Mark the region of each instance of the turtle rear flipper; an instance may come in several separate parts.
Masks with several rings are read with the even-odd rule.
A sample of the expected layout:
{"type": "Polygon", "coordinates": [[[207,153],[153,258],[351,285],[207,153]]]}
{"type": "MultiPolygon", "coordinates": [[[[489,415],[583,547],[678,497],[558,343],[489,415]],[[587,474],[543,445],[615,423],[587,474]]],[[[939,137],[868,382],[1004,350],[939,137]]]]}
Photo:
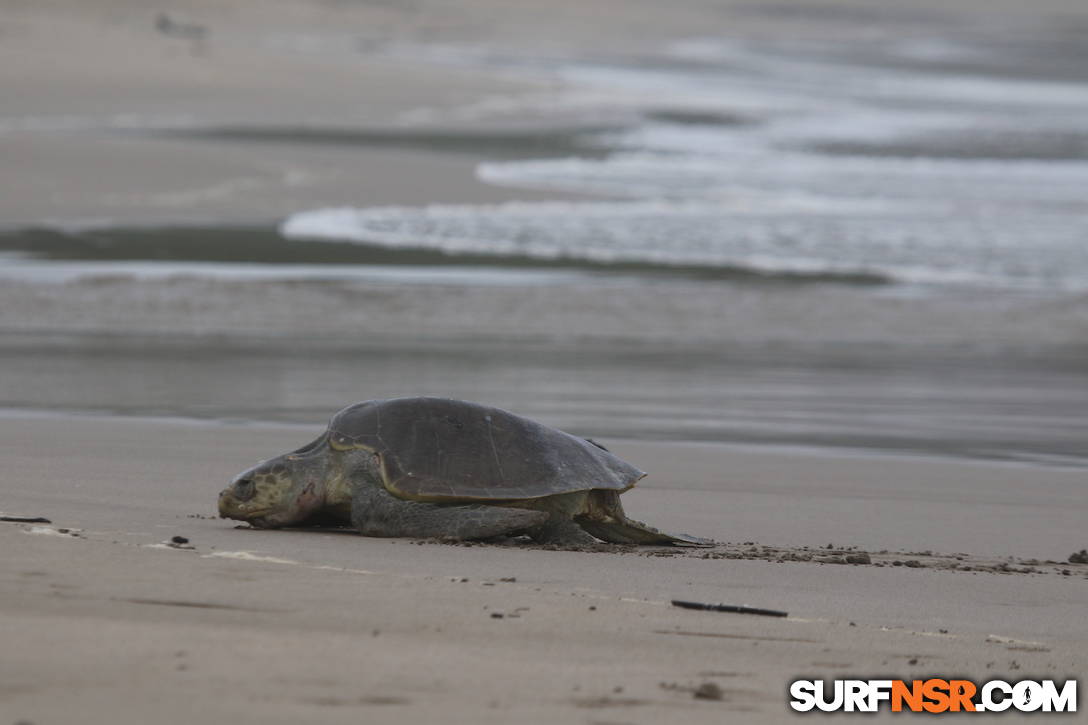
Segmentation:
{"type": "Polygon", "coordinates": [[[656,544],[689,547],[709,547],[715,545],[712,540],[681,534],[668,534],[640,522],[626,519],[608,522],[579,519],[578,523],[583,529],[595,537],[609,543],[643,545],[651,545],[656,544]]]}
{"type": "Polygon", "coordinates": [[[628,518],[624,512],[616,491],[598,489],[591,492],[585,513],[575,517],[576,522],[587,532],[597,538],[609,543],[643,545],[669,545],[691,547],[707,547],[715,545],[712,540],[692,536],[685,534],[668,534],[641,522],[628,518]]]}

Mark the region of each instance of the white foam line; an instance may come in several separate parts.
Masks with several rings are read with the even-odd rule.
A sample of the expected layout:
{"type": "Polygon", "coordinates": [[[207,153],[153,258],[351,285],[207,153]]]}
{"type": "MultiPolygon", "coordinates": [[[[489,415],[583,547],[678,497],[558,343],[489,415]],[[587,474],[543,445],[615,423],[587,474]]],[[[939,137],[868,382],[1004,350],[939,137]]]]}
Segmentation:
{"type": "Polygon", "coordinates": [[[316,570],[341,572],[368,575],[381,574],[382,572],[327,565],[321,565],[307,564],[299,561],[275,557],[258,555],[248,551],[223,551],[206,554],[200,558],[221,558],[247,561],[299,566],[316,570]]]}
{"type": "Polygon", "coordinates": [[[229,551],[227,552],[214,552],[202,556],[202,558],[221,558],[282,564],[290,565],[307,566],[298,561],[274,557],[256,555],[248,551],[229,551]]]}
{"type": "Polygon", "coordinates": [[[295,264],[289,265],[249,263],[126,261],[71,261],[59,262],[10,257],[0,254],[0,280],[9,279],[46,284],[56,284],[100,279],[116,283],[157,281],[186,282],[198,280],[258,282],[311,281],[320,282],[429,283],[513,285],[536,284],[552,284],[572,281],[583,275],[577,270],[499,270],[485,266],[448,267],[436,265],[364,265],[295,264]]]}
{"type": "Polygon", "coordinates": [[[57,536],[67,538],[76,538],[75,531],[77,530],[69,529],[65,533],[53,528],[41,526],[31,526],[22,530],[27,534],[57,536]]]}
{"type": "MultiPolygon", "coordinates": [[[[382,574],[383,572],[342,567],[337,567],[329,565],[320,565],[316,566],[311,566],[308,568],[313,568],[318,570],[322,570],[342,572],[359,574],[370,575],[382,574]]],[[[395,575],[398,576],[407,576],[405,575],[395,575]]]]}
{"type": "Polygon", "coordinates": [[[1033,640],[1025,640],[1009,637],[1003,635],[989,634],[986,639],[987,642],[998,644],[1025,646],[1046,646],[1045,643],[1033,640]]]}

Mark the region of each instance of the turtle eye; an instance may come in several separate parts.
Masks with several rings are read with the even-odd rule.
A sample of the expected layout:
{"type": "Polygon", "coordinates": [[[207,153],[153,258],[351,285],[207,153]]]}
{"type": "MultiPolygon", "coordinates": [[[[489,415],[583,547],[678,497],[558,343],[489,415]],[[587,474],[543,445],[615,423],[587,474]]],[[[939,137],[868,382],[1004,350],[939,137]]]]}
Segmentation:
{"type": "Polygon", "coordinates": [[[235,498],[241,501],[245,501],[253,497],[255,493],[255,483],[250,479],[242,479],[244,480],[237,481],[234,486],[234,494],[235,498]]]}

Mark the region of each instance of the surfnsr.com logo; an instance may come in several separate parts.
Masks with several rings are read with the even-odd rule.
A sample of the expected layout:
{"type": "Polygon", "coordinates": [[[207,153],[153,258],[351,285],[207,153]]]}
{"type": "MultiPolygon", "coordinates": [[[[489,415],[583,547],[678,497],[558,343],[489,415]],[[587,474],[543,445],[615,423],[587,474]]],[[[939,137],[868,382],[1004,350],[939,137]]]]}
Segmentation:
{"type": "Polygon", "coordinates": [[[794,711],[853,712],[869,713],[878,711],[886,702],[892,712],[938,713],[953,712],[1077,712],[1077,680],[1068,680],[1060,685],[1052,680],[1010,682],[993,680],[978,684],[968,680],[931,678],[926,680],[867,680],[853,679],[828,681],[816,680],[797,680],[790,684],[790,705],[794,711]]]}

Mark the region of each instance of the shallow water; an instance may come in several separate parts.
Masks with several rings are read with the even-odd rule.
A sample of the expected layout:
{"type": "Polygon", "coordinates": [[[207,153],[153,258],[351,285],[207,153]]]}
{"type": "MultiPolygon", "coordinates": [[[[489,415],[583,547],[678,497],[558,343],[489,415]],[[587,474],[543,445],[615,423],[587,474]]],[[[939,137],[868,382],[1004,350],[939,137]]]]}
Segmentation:
{"type": "Polygon", "coordinates": [[[401,127],[374,129],[320,121],[294,125],[166,117],[0,119],[0,133],[65,133],[222,148],[395,149],[414,154],[474,159],[477,180],[509,191],[551,190],[563,200],[393,207],[287,205],[283,217],[232,227],[213,217],[196,226],[87,224],[54,221],[0,232],[0,407],[313,422],[354,400],[410,394],[448,395],[497,404],[585,435],[842,447],[1084,465],[1088,435],[1088,131],[1088,53],[1062,22],[1039,17],[1028,27],[946,25],[940,14],[885,10],[875,27],[864,11],[762,4],[747,8],[751,16],[802,21],[796,32],[756,38],[696,37],[628,52],[536,51],[496,36],[487,44],[383,45],[374,55],[532,81],[534,90],[406,114],[401,127]]]}
{"type": "Polygon", "coordinates": [[[403,340],[286,336],[255,338],[10,334],[0,337],[0,407],[245,420],[307,422],[320,427],[335,410],[357,400],[410,395],[433,395],[469,399],[501,406],[584,436],[640,438],[861,449],[1088,467],[1088,384],[1076,360],[1042,360],[1008,356],[983,362],[925,349],[912,356],[866,346],[808,347],[754,346],[722,348],[694,343],[659,345],[582,341],[565,343],[489,340],[403,340]]]}

